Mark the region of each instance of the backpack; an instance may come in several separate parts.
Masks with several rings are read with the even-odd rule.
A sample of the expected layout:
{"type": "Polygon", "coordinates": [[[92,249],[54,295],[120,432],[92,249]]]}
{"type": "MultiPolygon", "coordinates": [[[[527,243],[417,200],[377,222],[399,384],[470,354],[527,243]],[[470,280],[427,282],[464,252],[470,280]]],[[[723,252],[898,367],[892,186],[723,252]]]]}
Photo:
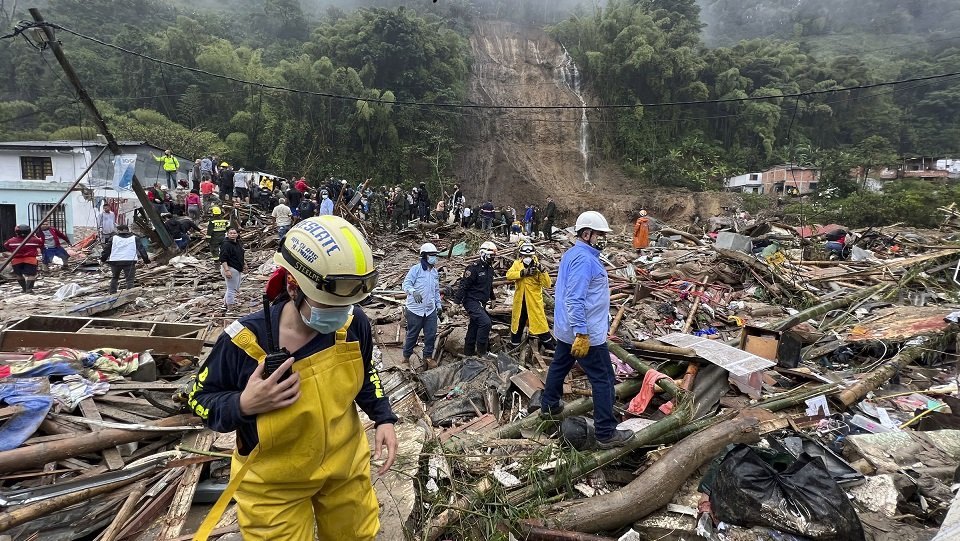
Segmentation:
{"type": "Polygon", "coordinates": [[[301,215],[311,213],[312,211],[312,202],[308,199],[304,198],[299,204],[298,209],[301,215]]]}

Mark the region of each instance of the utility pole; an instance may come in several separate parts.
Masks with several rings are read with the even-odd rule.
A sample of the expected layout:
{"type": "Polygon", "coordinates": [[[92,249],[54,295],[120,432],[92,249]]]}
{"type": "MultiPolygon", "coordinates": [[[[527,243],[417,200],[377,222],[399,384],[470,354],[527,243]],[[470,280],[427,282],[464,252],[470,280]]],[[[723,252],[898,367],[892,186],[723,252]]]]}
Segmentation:
{"type": "MultiPolygon", "coordinates": [[[[117,141],[110,131],[105,121],[91,98],[82,85],[77,74],[65,56],[62,46],[57,40],[52,29],[47,26],[40,26],[41,31],[45,34],[47,44],[51,49],[71,84],[75,87],[78,97],[92,115],[95,123],[100,131],[107,141],[107,146],[115,156],[120,154],[121,150],[117,141]]],[[[164,248],[172,251],[174,241],[164,226],[163,221],[150,200],[135,174],[132,179],[132,187],[145,213],[152,223],[157,234],[164,248]]],[[[40,23],[45,22],[37,8],[30,8],[29,11],[35,22],[40,23]]]]}

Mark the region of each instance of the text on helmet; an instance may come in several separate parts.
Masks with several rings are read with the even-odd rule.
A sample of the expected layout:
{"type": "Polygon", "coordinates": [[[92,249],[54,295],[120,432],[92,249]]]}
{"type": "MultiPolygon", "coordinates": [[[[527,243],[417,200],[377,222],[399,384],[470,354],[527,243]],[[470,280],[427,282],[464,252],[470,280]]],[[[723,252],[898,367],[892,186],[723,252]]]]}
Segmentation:
{"type": "Polygon", "coordinates": [[[317,222],[309,221],[303,225],[302,230],[312,235],[321,245],[325,249],[326,255],[329,255],[336,251],[341,251],[335,239],[326,228],[317,222]]]}

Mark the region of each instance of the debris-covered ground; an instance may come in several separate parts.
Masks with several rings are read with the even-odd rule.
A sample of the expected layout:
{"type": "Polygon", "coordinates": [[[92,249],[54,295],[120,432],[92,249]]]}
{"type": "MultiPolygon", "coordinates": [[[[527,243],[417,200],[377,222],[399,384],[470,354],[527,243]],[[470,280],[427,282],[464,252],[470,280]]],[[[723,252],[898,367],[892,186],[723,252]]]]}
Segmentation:
{"type": "MultiPolygon", "coordinates": [[[[510,347],[511,285],[502,277],[516,256],[517,240],[498,237],[492,356],[463,358],[467,315],[445,298],[434,369],[426,370],[417,354],[406,364],[402,358],[404,294],[400,285],[424,241],[439,246],[442,283],[452,285],[489,235],[451,225],[417,224],[397,234],[367,228],[381,273],[378,288],[364,308],[374,322],[383,385],[399,417],[400,456],[391,473],[373,480],[381,505],[381,539],[833,539],[947,540],[960,538],[960,506],[955,495],[960,455],[960,408],[956,362],[960,291],[958,230],[908,231],[896,227],[856,232],[833,258],[825,242],[838,238],[837,226],[795,228],[767,220],[735,220],[711,222],[709,232],[662,228],[654,245],[638,253],[625,235],[612,238],[603,254],[610,277],[611,314],[610,351],[617,378],[617,412],[634,436],[625,448],[598,451],[592,434],[590,385],[576,368],[567,379],[563,422],[543,422],[534,410],[553,354],[530,337],[519,347],[510,347]]],[[[249,265],[241,287],[241,314],[223,311],[223,280],[201,241],[177,257],[137,269],[137,288],[110,296],[94,243],[66,269],[42,274],[33,295],[19,294],[15,282],[0,284],[0,376],[0,418],[0,532],[14,539],[188,539],[228,479],[233,436],[200,429],[198,419],[182,412],[181,392],[223,328],[243,313],[257,310],[276,246],[275,228],[251,220],[242,237],[249,265]]],[[[553,241],[535,240],[540,260],[553,275],[573,236],[561,230],[553,241]]],[[[235,510],[229,508],[214,533],[224,539],[238,538],[235,510]]],[[[553,298],[546,290],[547,316],[552,325],[553,298]]]]}

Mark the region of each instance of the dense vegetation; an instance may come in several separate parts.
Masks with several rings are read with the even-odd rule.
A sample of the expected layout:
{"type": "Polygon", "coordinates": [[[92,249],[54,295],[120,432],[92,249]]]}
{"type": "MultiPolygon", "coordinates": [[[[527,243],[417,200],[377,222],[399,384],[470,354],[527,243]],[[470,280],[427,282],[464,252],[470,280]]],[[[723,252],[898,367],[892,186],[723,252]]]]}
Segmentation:
{"type": "MultiPolygon", "coordinates": [[[[755,170],[774,163],[795,160],[837,169],[839,165],[858,164],[870,156],[863,149],[889,148],[883,158],[900,154],[957,154],[960,93],[955,78],[944,81],[804,96],[800,100],[783,96],[956,71],[960,68],[960,50],[941,40],[903,50],[890,49],[885,56],[898,64],[895,71],[886,64],[866,64],[859,55],[815,55],[804,39],[751,38],[728,47],[708,48],[701,42],[699,8],[695,0],[610,0],[604,10],[576,15],[552,28],[554,35],[569,47],[586,73],[601,103],[633,104],[771,97],[767,100],[661,107],[637,107],[627,114],[620,110],[606,110],[596,136],[606,157],[621,160],[640,177],[664,183],[706,188],[725,175],[755,170]]],[[[735,27],[751,6],[787,6],[787,2],[753,0],[749,2],[710,2],[721,28],[735,27]]],[[[866,2],[804,2],[839,15],[852,9],[873,13],[883,12],[879,4],[898,4],[893,0],[875,0],[866,2]]],[[[960,6],[940,2],[946,21],[960,16],[960,6]]]]}
{"type": "MultiPolygon", "coordinates": [[[[858,195],[864,184],[848,174],[851,169],[892,164],[902,155],[960,155],[960,88],[953,79],[788,98],[784,95],[835,89],[960,70],[960,7],[955,0],[616,0],[573,7],[576,0],[455,0],[418,4],[403,0],[127,0],[59,0],[42,5],[47,19],[89,35],[178,64],[252,81],[314,92],[368,97],[378,102],[344,100],[247,85],[154,63],[60,33],[67,52],[120,138],[142,138],[191,156],[213,151],[243,165],[315,178],[332,174],[358,178],[372,176],[394,183],[436,179],[455,157],[464,116],[453,110],[400,105],[396,101],[463,102],[470,65],[467,37],[476,18],[505,18],[544,26],[571,51],[585,75],[594,103],[640,104],[767,97],[771,99],[688,105],[604,109],[591,112],[593,150],[646,184],[717,189],[721,178],[788,161],[819,166],[823,172],[821,187],[834,197],[858,195]]],[[[84,119],[49,52],[40,54],[19,39],[0,42],[0,139],[92,138],[89,119],[84,119]]],[[[24,8],[9,14],[0,1],[0,25],[7,29],[28,16],[24,8]]]]}
{"type": "MultiPolygon", "coordinates": [[[[259,13],[221,12],[188,13],[160,0],[59,0],[44,11],[46,19],[126,48],[185,66],[254,82],[306,91],[293,93],[244,84],[160,64],[103,47],[61,32],[68,55],[119,137],[146,140],[194,157],[211,151],[244,166],[318,178],[329,174],[358,179],[373,176],[395,182],[417,176],[428,178],[437,161],[448,161],[460,117],[429,108],[397,106],[394,101],[462,102],[469,60],[464,35],[439,17],[402,9],[368,9],[348,13],[332,7],[319,22],[305,17],[297,0],[265,0],[259,13]],[[378,102],[320,97],[309,92],[365,97],[378,102]]],[[[49,51],[41,56],[19,40],[4,42],[0,60],[0,122],[0,139],[93,137],[89,119],[80,128],[80,112],[49,51]]]]}

